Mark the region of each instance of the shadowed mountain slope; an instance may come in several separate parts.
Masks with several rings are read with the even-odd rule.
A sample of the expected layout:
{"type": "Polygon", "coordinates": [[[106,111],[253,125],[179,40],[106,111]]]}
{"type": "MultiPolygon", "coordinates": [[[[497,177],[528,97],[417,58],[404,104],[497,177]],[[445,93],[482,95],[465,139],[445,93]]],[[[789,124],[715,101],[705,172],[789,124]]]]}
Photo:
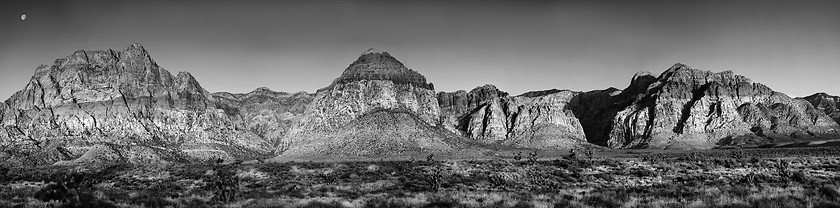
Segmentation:
{"type": "Polygon", "coordinates": [[[817,93],[800,99],[804,99],[810,103],[819,110],[821,110],[835,121],[840,123],[840,96],[829,95],[825,93],[817,93]]]}
{"type": "Polygon", "coordinates": [[[838,136],[838,124],[804,100],[793,99],[782,93],[774,91],[759,83],[753,83],[746,77],[735,74],[731,71],[715,72],[694,69],[682,64],[676,64],[657,77],[644,73],[636,74],[628,88],[620,92],[613,89],[585,93],[578,97],[579,102],[594,104],[580,105],[573,109],[582,122],[590,142],[616,148],[710,148],[720,145],[756,145],[793,140],[827,139],[838,136]]]}

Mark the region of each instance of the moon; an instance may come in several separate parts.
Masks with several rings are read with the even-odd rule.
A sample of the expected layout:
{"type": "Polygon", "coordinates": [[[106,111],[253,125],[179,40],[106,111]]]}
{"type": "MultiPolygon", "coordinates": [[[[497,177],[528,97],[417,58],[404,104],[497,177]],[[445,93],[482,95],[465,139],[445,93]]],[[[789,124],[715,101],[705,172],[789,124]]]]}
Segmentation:
{"type": "Polygon", "coordinates": [[[21,19],[23,22],[26,18],[27,17],[25,13],[21,15],[21,19]]]}

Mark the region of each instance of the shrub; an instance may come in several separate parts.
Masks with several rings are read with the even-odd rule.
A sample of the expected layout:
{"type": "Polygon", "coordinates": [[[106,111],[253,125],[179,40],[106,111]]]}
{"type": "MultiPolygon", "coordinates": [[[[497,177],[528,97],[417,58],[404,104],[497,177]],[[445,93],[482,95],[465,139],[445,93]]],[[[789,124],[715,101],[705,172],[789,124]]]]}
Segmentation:
{"type": "Polygon", "coordinates": [[[48,201],[55,200],[65,202],[72,201],[78,202],[79,198],[76,190],[82,183],[84,179],[84,175],[76,172],[72,172],[62,176],[40,190],[36,194],[36,198],[44,201],[48,201]]]}
{"type": "Polygon", "coordinates": [[[225,203],[235,201],[236,193],[239,188],[239,178],[235,176],[236,172],[234,171],[232,167],[224,165],[218,165],[213,168],[214,174],[207,179],[207,188],[215,194],[213,198],[214,201],[225,202],[225,203]]]}
{"type": "Polygon", "coordinates": [[[443,183],[444,177],[444,172],[441,167],[436,166],[432,166],[430,170],[424,175],[424,179],[427,184],[428,184],[429,188],[430,191],[434,191],[436,192],[440,190],[443,183]]]}
{"type": "Polygon", "coordinates": [[[528,159],[530,163],[535,164],[537,163],[537,153],[535,152],[531,152],[533,153],[529,153],[529,155],[528,159]]]}

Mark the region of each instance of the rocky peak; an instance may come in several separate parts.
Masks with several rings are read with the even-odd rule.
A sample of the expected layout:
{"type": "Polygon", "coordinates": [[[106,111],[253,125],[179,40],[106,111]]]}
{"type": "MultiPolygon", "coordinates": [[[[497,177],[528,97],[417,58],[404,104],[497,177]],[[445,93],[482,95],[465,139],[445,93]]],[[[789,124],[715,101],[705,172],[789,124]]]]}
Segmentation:
{"type": "Polygon", "coordinates": [[[363,80],[390,80],[397,84],[409,84],[418,87],[434,90],[433,84],[427,83],[425,77],[413,70],[407,68],[398,60],[386,52],[371,48],[362,53],[360,57],[344,70],[341,76],[334,81],[332,85],[346,83],[363,80]]]}
{"type": "Polygon", "coordinates": [[[125,48],[122,52],[123,54],[128,55],[124,58],[133,58],[138,57],[142,58],[146,58],[150,57],[148,52],[142,45],[138,43],[135,43],[125,48]]]}
{"type": "Polygon", "coordinates": [[[118,65],[129,68],[140,69],[146,69],[158,66],[151,58],[149,54],[142,45],[136,43],[127,47],[119,53],[120,55],[120,62],[118,65]]]}
{"type": "MultiPolygon", "coordinates": [[[[735,74],[730,70],[715,72],[697,69],[678,63],[673,66],[664,72],[648,87],[651,92],[659,92],[659,96],[679,98],[690,98],[694,96],[710,95],[713,96],[733,94],[740,96],[750,96],[758,94],[769,94],[774,92],[762,84],[755,83],[751,83],[751,80],[744,76],[735,74]]],[[[635,85],[631,83],[631,86],[635,85]]]]}
{"type": "Polygon", "coordinates": [[[274,92],[274,91],[267,87],[259,87],[255,89],[251,92],[274,92]]]}
{"type": "MultiPolygon", "coordinates": [[[[84,161],[90,154],[99,157],[104,150],[109,156],[101,160],[127,160],[134,163],[155,163],[166,161],[202,160],[211,155],[218,158],[241,158],[263,156],[278,136],[264,134],[265,130],[246,129],[242,127],[276,125],[278,130],[284,128],[288,122],[281,119],[260,117],[255,114],[239,114],[239,109],[216,101],[189,72],[181,72],[174,75],[153,62],[148,53],[140,44],[134,44],[120,51],[110,50],[79,50],[64,58],[57,59],[52,65],[40,65],[25,88],[17,92],[0,106],[0,121],[4,126],[0,131],[0,145],[16,155],[0,155],[0,159],[20,164],[50,164],[59,160],[84,161]]],[[[289,115],[281,111],[289,108],[282,105],[274,105],[263,108],[258,106],[241,112],[258,112],[264,109],[280,109],[270,115],[289,115]]]]}
{"type": "Polygon", "coordinates": [[[474,88],[468,92],[462,90],[450,93],[444,92],[438,93],[438,100],[442,113],[442,126],[455,133],[480,142],[502,144],[516,147],[553,149],[560,148],[572,148],[585,140],[583,131],[579,123],[567,106],[578,93],[567,90],[559,90],[555,89],[540,91],[527,92],[518,96],[512,96],[492,85],[488,84],[474,88]]]}
{"type": "Polygon", "coordinates": [[[107,50],[79,50],[64,58],[59,58],[51,65],[42,65],[37,68],[27,87],[11,98],[18,108],[27,109],[34,107],[46,107],[72,103],[94,102],[110,100],[116,97],[154,97],[167,95],[171,92],[187,92],[191,94],[205,94],[206,92],[189,73],[183,72],[174,76],[168,71],[158,66],[150,57],[147,51],[140,44],[133,44],[121,51],[107,50]]]}
{"type": "Polygon", "coordinates": [[[720,82],[724,85],[730,85],[742,82],[751,82],[751,80],[741,75],[736,75],[733,71],[729,70],[718,72],[696,69],[680,63],[677,63],[669,69],[662,73],[659,78],[660,80],[670,82],[679,82],[683,84],[689,84],[700,85],[711,82],[720,82]]]}
{"type": "Polygon", "coordinates": [[[474,100],[477,104],[478,103],[488,100],[502,98],[508,96],[508,93],[500,90],[495,86],[491,84],[485,84],[487,85],[480,86],[475,88],[469,92],[470,100],[474,100]]]}
{"type": "Polygon", "coordinates": [[[428,138],[404,131],[431,128],[438,124],[440,119],[440,109],[431,83],[427,83],[425,77],[408,68],[388,53],[373,48],[362,53],[360,57],[346,68],[340,76],[328,86],[317,91],[311,103],[300,117],[296,119],[289,129],[287,137],[291,142],[289,148],[278,148],[277,152],[282,154],[281,158],[292,158],[304,155],[318,155],[327,152],[344,155],[371,155],[383,152],[402,151],[397,149],[422,145],[424,149],[410,150],[423,152],[442,147],[451,147],[448,143],[437,140],[447,137],[444,135],[432,135],[428,138]],[[383,147],[380,138],[387,139],[387,142],[398,141],[399,147],[383,147]],[[418,120],[418,122],[409,122],[403,115],[407,115],[418,120]],[[400,127],[384,126],[378,124],[396,124],[400,127]],[[368,139],[377,139],[373,143],[368,139]]]}
{"type": "Polygon", "coordinates": [[[198,81],[188,72],[179,72],[177,76],[176,75],[176,80],[175,87],[180,91],[198,92],[203,93],[205,90],[200,85],[198,81]]]}
{"type": "Polygon", "coordinates": [[[774,138],[791,137],[794,133],[803,138],[817,138],[832,134],[838,126],[806,104],[774,91],[759,83],[753,83],[747,78],[730,71],[715,72],[696,69],[678,62],[654,79],[649,73],[640,73],[635,76],[628,87],[617,96],[607,96],[602,93],[587,93],[579,99],[581,105],[576,108],[576,114],[582,122],[590,142],[611,147],[632,148],[709,148],[717,145],[733,143],[730,140],[738,135],[751,135],[762,138],[755,141],[768,141],[774,138]],[[608,105],[597,105],[593,108],[591,103],[606,99],[608,105]]]}
{"type": "Polygon", "coordinates": [[[388,52],[374,48],[370,48],[362,53],[363,56],[366,55],[383,54],[389,56],[391,55],[389,54],[388,53],[388,52]]]}

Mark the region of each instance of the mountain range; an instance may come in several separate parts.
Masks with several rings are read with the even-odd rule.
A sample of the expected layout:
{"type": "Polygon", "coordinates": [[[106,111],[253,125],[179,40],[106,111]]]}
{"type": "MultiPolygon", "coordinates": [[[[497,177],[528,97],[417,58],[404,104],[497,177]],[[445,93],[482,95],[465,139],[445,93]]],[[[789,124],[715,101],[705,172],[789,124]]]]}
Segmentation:
{"type": "Polygon", "coordinates": [[[314,93],[288,93],[259,88],[247,93],[207,92],[189,72],[173,74],[157,64],[143,46],[134,44],[122,50],[77,51],[48,65],[39,66],[26,86],[0,105],[0,161],[21,165],[99,163],[121,161],[135,163],[170,163],[221,158],[227,160],[249,160],[254,159],[295,160],[404,159],[438,155],[453,158],[482,158],[492,156],[500,149],[566,150],[577,148],[595,148],[705,149],[727,147],[753,147],[784,142],[835,139],[840,133],[840,97],[819,93],[802,98],[793,98],[731,71],[715,72],[697,69],[677,63],[658,75],[647,72],[637,73],[625,89],[610,88],[585,92],[552,89],[512,95],[488,84],[468,91],[440,92],[418,72],[409,68],[387,52],[371,49],[364,52],[334,80],[314,93]]]}

